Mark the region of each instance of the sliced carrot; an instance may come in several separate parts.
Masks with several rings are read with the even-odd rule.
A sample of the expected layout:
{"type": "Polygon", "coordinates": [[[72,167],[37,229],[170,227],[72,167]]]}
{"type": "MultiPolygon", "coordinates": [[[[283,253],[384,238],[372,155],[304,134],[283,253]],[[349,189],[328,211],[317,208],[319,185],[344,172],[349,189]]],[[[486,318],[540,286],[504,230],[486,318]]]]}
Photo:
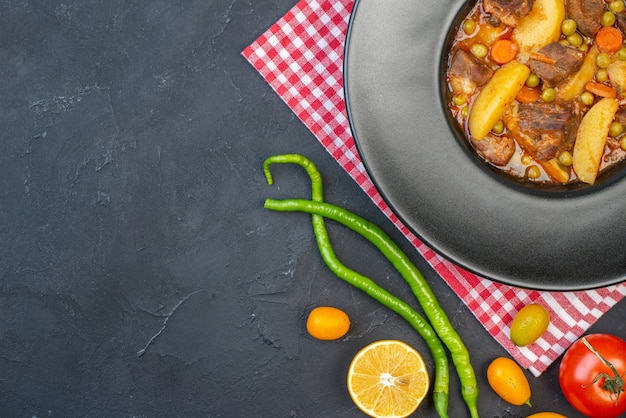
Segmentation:
{"type": "Polygon", "coordinates": [[[595,37],[595,42],[598,48],[602,52],[614,52],[620,49],[622,45],[623,41],[623,36],[621,32],[618,28],[610,26],[602,27],[597,33],[595,37]]]}
{"type": "Polygon", "coordinates": [[[541,95],[541,90],[538,88],[532,88],[525,85],[520,89],[516,97],[516,100],[521,103],[531,103],[535,102],[539,100],[541,95]]]}
{"type": "Polygon", "coordinates": [[[538,52],[534,52],[530,54],[530,58],[534,60],[542,62],[547,64],[551,64],[551,65],[556,63],[556,60],[541,53],[538,52]]]}
{"type": "Polygon", "coordinates": [[[514,59],[518,53],[519,47],[515,42],[509,39],[498,39],[491,45],[490,52],[490,56],[493,61],[498,64],[504,64],[514,59]]]}
{"type": "Polygon", "coordinates": [[[617,94],[616,90],[612,87],[595,81],[590,81],[585,85],[585,89],[590,92],[597,96],[605,98],[616,98],[617,94]]]}

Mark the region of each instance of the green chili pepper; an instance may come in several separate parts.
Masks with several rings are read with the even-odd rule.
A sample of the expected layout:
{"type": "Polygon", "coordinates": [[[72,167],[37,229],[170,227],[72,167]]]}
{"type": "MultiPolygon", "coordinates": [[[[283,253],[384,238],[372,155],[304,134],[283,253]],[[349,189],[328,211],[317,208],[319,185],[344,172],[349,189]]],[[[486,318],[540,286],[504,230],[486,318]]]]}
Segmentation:
{"type": "MultiPolygon", "coordinates": [[[[378,285],[374,281],[342,264],[338,259],[332,247],[324,221],[324,217],[317,214],[312,214],[313,228],[320,253],[325,263],[334,274],[343,280],[362,291],[399,315],[409,323],[422,337],[428,346],[435,364],[435,376],[433,384],[433,402],[438,413],[441,418],[447,418],[449,375],[449,367],[446,352],[436,333],[428,322],[409,305],[378,285]]],[[[312,192],[312,199],[322,203],[323,195],[321,177],[317,169],[309,159],[297,154],[286,154],[268,158],[265,163],[264,171],[269,185],[274,184],[269,167],[273,163],[295,163],[301,165],[307,172],[311,178],[312,192]]],[[[280,205],[281,201],[266,199],[266,208],[275,209],[267,206],[268,202],[276,202],[280,205]]]]}
{"type": "Polygon", "coordinates": [[[462,394],[472,417],[478,417],[477,404],[478,388],[474,371],[470,361],[469,354],[465,346],[444,312],[422,274],[395,243],[380,228],[368,221],[341,208],[323,202],[321,177],[312,162],[300,155],[292,154],[290,155],[270,157],[266,162],[264,168],[267,177],[270,184],[269,165],[274,162],[289,162],[299,164],[307,170],[312,182],[312,201],[298,200],[284,201],[266,200],[265,206],[271,210],[301,211],[330,218],[343,224],[364,237],[377,247],[409,284],[412,290],[440,338],[449,349],[462,385],[462,394]]]}

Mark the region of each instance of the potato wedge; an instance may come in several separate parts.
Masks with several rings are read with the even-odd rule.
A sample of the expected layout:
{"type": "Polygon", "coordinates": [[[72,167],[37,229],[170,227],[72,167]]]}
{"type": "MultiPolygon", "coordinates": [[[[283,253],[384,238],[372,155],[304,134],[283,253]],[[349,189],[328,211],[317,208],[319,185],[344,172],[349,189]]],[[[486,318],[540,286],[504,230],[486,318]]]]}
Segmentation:
{"type": "Polygon", "coordinates": [[[610,126],[612,121],[619,106],[616,99],[608,98],[604,98],[597,102],[584,116],[579,126],[573,153],[573,168],[579,179],[584,182],[592,185],[596,179],[600,165],[602,156],[604,152],[610,126]]]}
{"type": "Polygon", "coordinates": [[[559,38],[561,34],[561,25],[565,17],[565,5],[563,0],[535,0],[531,12],[521,20],[519,24],[513,31],[513,38],[519,45],[521,54],[527,54],[537,51],[551,42],[556,42],[559,38]]]}
{"type": "Polygon", "coordinates": [[[557,98],[567,101],[571,101],[577,98],[585,89],[585,85],[593,79],[597,70],[596,59],[599,52],[595,45],[590,48],[585,57],[581,66],[577,72],[565,81],[556,87],[557,98]]]}
{"type": "Polygon", "coordinates": [[[610,81],[613,86],[621,92],[626,91],[626,62],[618,59],[610,63],[607,69],[608,76],[610,81]]]}
{"type": "Polygon", "coordinates": [[[489,132],[501,117],[512,102],[530,74],[530,69],[525,65],[513,60],[504,65],[497,70],[492,77],[482,89],[471,108],[468,119],[468,128],[473,139],[478,140],[482,140],[489,132]]]}
{"type": "Polygon", "coordinates": [[[561,25],[565,17],[565,7],[564,0],[535,0],[531,11],[528,15],[521,19],[519,24],[513,31],[512,37],[516,41],[520,48],[518,56],[518,60],[525,63],[530,53],[535,52],[550,43],[558,40],[561,34],[561,25]]]}
{"type": "Polygon", "coordinates": [[[570,178],[570,172],[569,168],[564,166],[559,163],[557,158],[553,158],[546,161],[541,161],[540,164],[544,169],[549,176],[556,182],[564,184],[568,182],[570,178]]]}

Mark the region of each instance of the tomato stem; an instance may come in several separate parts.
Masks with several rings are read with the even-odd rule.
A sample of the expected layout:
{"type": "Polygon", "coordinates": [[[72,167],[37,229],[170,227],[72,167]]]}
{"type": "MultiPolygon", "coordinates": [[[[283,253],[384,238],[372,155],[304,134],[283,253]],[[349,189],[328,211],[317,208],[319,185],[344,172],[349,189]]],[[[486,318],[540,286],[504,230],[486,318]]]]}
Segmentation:
{"type": "Polygon", "coordinates": [[[617,404],[621,393],[624,392],[624,381],[615,368],[612,363],[607,360],[589,343],[584,336],[582,339],[583,344],[599,358],[602,363],[609,367],[614,375],[614,377],[610,376],[606,373],[599,373],[591,384],[598,382],[600,378],[604,378],[605,380],[601,388],[610,392],[610,397],[615,399],[615,404],[617,404]]]}

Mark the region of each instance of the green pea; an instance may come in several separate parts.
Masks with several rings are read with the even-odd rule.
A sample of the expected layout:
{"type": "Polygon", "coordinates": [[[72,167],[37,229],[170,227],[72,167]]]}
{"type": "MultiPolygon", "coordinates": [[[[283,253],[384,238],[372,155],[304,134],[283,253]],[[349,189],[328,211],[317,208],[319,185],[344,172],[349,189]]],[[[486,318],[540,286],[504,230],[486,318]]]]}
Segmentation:
{"type": "Polygon", "coordinates": [[[614,13],[619,13],[623,11],[625,7],[624,2],[623,0],[614,0],[609,2],[608,6],[610,11],[614,13]]]}
{"type": "Polygon", "coordinates": [[[582,46],[584,41],[582,37],[579,33],[574,33],[572,34],[567,36],[566,38],[569,44],[577,48],[582,46]]]}
{"type": "Polygon", "coordinates": [[[547,88],[541,92],[541,99],[545,102],[553,102],[556,98],[556,92],[554,88],[547,88]]]}
{"type": "Polygon", "coordinates": [[[619,122],[615,121],[611,123],[609,130],[609,135],[614,138],[618,137],[623,131],[623,127],[619,122]]]}
{"type": "Polygon", "coordinates": [[[610,65],[611,61],[610,55],[606,52],[602,52],[597,55],[596,60],[596,65],[600,68],[606,68],[610,65]]]}
{"type": "Polygon", "coordinates": [[[624,47],[623,47],[616,51],[615,56],[618,59],[622,61],[626,61],[626,48],[624,47]]]}
{"type": "Polygon", "coordinates": [[[562,22],[561,27],[561,31],[566,37],[575,33],[577,29],[577,25],[575,21],[572,19],[566,19],[562,22]]]}
{"type": "Polygon", "coordinates": [[[471,46],[471,51],[473,55],[479,58],[483,58],[487,56],[488,52],[488,48],[484,44],[478,43],[476,43],[471,46]]]}
{"type": "Polygon", "coordinates": [[[613,12],[609,11],[605,11],[602,16],[600,21],[601,25],[605,27],[612,26],[615,24],[616,18],[615,14],[613,12]]]}
{"type": "Polygon", "coordinates": [[[601,68],[599,69],[598,69],[595,76],[597,81],[602,83],[608,80],[608,73],[606,69],[602,68],[601,68]]]}
{"type": "Polygon", "coordinates": [[[521,157],[521,161],[523,165],[527,165],[531,163],[532,161],[532,157],[526,154],[525,154],[521,157]]]}
{"type": "Polygon", "coordinates": [[[469,113],[469,109],[468,106],[464,106],[461,110],[461,115],[463,118],[467,118],[469,113]]]}
{"type": "Polygon", "coordinates": [[[580,100],[583,105],[587,106],[591,106],[594,102],[595,98],[593,94],[588,91],[584,91],[580,96],[580,100]]]}
{"type": "Polygon", "coordinates": [[[623,136],[620,140],[620,148],[624,151],[626,151],[626,136],[623,136]]]}
{"type": "Polygon", "coordinates": [[[498,120],[498,121],[494,126],[491,131],[496,134],[502,134],[504,131],[504,124],[502,120],[498,120]]]}
{"type": "Polygon", "coordinates": [[[533,88],[538,86],[540,82],[540,80],[538,76],[534,73],[531,73],[528,77],[525,83],[527,87],[533,88]]]}
{"type": "Polygon", "coordinates": [[[541,175],[541,171],[537,165],[532,165],[526,170],[526,174],[528,178],[532,179],[536,179],[540,177],[541,175]]]}
{"type": "Polygon", "coordinates": [[[567,167],[571,166],[573,162],[573,158],[572,154],[568,151],[564,151],[559,154],[558,159],[559,163],[567,167]]]}
{"type": "Polygon", "coordinates": [[[467,99],[465,95],[463,94],[456,94],[458,95],[454,95],[452,100],[455,105],[458,106],[465,104],[467,101],[467,99]]]}
{"type": "Polygon", "coordinates": [[[476,23],[471,19],[466,19],[463,23],[463,31],[468,35],[473,33],[476,28],[476,23]]]}

